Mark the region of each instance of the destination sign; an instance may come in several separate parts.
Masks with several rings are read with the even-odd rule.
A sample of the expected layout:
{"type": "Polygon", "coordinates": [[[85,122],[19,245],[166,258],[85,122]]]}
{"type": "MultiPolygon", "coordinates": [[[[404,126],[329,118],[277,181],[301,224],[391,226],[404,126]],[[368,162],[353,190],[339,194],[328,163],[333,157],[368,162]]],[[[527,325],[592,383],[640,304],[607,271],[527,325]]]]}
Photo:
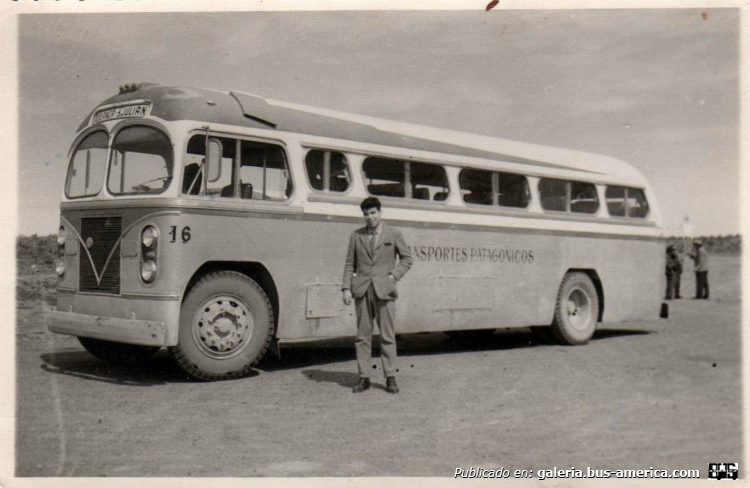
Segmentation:
{"type": "Polygon", "coordinates": [[[413,258],[418,261],[469,263],[474,262],[515,264],[533,264],[535,259],[533,250],[529,250],[508,248],[487,248],[436,246],[410,246],[413,258]]]}
{"type": "Polygon", "coordinates": [[[92,119],[92,124],[94,124],[109,120],[124,118],[142,117],[148,115],[150,110],[150,104],[139,104],[137,105],[132,105],[119,107],[96,112],[92,119]]]}

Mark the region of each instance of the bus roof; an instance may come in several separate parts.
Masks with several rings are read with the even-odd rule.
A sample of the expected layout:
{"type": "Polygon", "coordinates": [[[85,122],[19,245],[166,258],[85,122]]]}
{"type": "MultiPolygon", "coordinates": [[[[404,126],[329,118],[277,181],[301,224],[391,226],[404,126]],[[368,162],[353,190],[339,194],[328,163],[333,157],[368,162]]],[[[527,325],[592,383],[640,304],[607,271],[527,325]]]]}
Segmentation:
{"type": "Polygon", "coordinates": [[[92,117],[101,107],[147,101],[152,105],[150,115],[169,121],[189,120],[282,131],[356,142],[477,158],[493,161],[502,161],[590,173],[596,178],[609,177],[621,184],[647,186],[645,179],[639,171],[621,160],[601,155],[443,129],[336,111],[269,99],[238,91],[227,92],[202,88],[189,88],[143,83],[133,85],[101,103],[81,124],[79,131],[90,124],[92,117]]]}

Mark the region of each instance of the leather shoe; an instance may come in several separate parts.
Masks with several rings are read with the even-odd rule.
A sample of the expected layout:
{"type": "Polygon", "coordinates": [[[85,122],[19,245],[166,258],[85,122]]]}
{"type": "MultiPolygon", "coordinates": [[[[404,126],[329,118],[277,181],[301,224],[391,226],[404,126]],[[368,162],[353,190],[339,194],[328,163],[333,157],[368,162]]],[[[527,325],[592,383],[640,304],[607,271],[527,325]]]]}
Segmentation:
{"type": "Polygon", "coordinates": [[[360,393],[370,388],[370,380],[366,378],[360,378],[359,383],[353,387],[352,392],[354,393],[360,393]]]}
{"type": "Polygon", "coordinates": [[[399,392],[399,388],[396,382],[396,381],[395,377],[387,377],[386,380],[386,391],[389,393],[395,394],[399,392]]]}

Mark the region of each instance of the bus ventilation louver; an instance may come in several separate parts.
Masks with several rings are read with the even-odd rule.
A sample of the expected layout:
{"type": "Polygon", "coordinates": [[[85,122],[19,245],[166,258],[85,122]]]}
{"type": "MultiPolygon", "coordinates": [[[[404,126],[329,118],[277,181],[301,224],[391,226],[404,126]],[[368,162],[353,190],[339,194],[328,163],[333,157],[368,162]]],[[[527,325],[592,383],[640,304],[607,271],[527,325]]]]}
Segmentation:
{"type": "Polygon", "coordinates": [[[81,292],[94,292],[120,294],[120,254],[121,248],[119,239],[122,231],[122,217],[97,217],[95,218],[83,218],[81,225],[82,250],[80,257],[79,287],[81,292]]]}

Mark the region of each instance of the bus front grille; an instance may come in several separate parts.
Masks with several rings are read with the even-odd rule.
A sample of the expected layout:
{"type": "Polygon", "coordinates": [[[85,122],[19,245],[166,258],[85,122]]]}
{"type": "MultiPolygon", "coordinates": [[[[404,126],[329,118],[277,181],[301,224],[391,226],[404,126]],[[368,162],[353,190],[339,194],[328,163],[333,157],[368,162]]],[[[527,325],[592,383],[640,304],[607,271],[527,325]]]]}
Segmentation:
{"type": "Polygon", "coordinates": [[[84,248],[80,254],[79,283],[79,291],[120,294],[120,237],[122,229],[122,217],[96,217],[94,218],[83,218],[81,222],[81,236],[84,248]]]}

